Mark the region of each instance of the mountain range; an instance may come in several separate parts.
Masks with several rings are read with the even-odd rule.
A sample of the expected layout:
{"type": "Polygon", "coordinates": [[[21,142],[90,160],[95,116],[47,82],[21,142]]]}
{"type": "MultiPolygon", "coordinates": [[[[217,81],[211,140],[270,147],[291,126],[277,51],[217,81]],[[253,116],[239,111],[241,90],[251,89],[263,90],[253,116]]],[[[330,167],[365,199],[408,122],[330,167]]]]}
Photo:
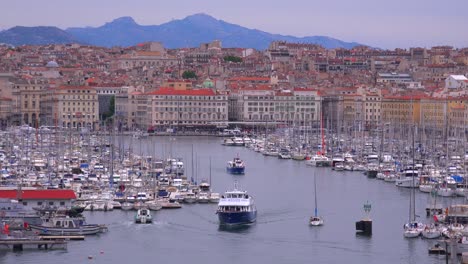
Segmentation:
{"type": "Polygon", "coordinates": [[[149,41],[160,41],[168,48],[174,48],[195,47],[214,40],[221,40],[223,47],[234,47],[253,48],[261,50],[266,49],[271,41],[278,40],[299,43],[310,43],[319,44],[327,48],[351,48],[361,44],[354,42],[347,42],[325,36],[296,37],[292,36],[268,33],[260,30],[247,28],[220,20],[205,14],[194,14],[183,19],[175,20],[159,25],[138,25],[132,17],[121,17],[99,27],[69,28],[63,30],[56,27],[14,27],[0,32],[0,43],[6,43],[14,45],[21,45],[25,44],[36,45],[50,44],[77,43],[108,47],[117,46],[130,46],[149,41]]]}

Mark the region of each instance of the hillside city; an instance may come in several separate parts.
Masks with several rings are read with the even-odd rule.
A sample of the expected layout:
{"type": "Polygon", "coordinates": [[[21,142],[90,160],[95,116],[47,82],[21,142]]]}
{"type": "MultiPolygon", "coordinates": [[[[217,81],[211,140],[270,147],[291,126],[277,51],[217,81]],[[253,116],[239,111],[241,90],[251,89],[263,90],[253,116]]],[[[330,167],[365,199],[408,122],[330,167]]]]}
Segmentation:
{"type": "Polygon", "coordinates": [[[321,121],[331,127],[346,131],[353,129],[369,130],[384,125],[417,125],[426,129],[444,130],[453,136],[463,132],[468,115],[468,48],[456,48],[449,46],[387,50],[358,46],[351,49],[326,49],[319,45],[273,41],[267,50],[257,50],[250,48],[223,48],[221,41],[215,41],[192,48],[168,49],[161,42],[148,42],[129,47],[108,48],[75,44],[61,44],[34,46],[0,46],[0,123],[3,128],[13,125],[28,125],[34,127],[49,126],[75,128],[103,129],[104,119],[117,119],[122,130],[163,131],[174,129],[181,131],[222,129],[232,124],[241,127],[250,127],[267,123],[306,126],[317,124],[321,121]]]}

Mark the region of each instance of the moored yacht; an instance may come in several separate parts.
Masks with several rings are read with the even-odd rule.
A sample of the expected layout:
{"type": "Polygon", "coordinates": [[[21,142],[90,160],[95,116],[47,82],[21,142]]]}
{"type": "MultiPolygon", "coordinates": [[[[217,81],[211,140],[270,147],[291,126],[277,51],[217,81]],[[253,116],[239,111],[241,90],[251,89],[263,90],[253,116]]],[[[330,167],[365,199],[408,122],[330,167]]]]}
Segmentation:
{"type": "Polygon", "coordinates": [[[306,160],[306,165],[317,167],[327,167],[331,166],[331,160],[327,157],[326,156],[317,154],[310,157],[310,159],[306,160]]]}
{"type": "Polygon", "coordinates": [[[397,178],[395,182],[396,186],[400,187],[413,188],[418,188],[420,183],[419,176],[418,178],[419,172],[419,171],[415,169],[411,168],[408,168],[401,174],[399,178],[397,178]]]}

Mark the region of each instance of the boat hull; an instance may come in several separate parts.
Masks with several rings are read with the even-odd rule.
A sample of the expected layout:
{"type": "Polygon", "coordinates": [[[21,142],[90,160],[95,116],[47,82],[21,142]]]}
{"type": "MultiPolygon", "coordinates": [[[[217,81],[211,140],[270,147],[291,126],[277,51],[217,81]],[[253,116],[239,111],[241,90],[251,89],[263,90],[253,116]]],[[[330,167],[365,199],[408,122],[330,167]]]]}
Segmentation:
{"type": "Polygon", "coordinates": [[[135,223],[142,224],[148,224],[152,223],[152,217],[139,217],[135,219],[135,223]]]}
{"type": "Polygon", "coordinates": [[[245,172],[245,167],[227,167],[227,172],[231,174],[244,174],[245,172]]]}
{"type": "Polygon", "coordinates": [[[31,229],[35,231],[39,232],[40,235],[93,235],[98,233],[101,232],[101,226],[97,225],[86,225],[82,226],[79,228],[59,228],[37,225],[30,225],[31,229]]]}
{"type": "Polygon", "coordinates": [[[218,217],[220,225],[226,225],[230,226],[237,225],[242,225],[254,223],[256,221],[257,213],[256,211],[253,211],[249,212],[218,212],[218,217]]]}

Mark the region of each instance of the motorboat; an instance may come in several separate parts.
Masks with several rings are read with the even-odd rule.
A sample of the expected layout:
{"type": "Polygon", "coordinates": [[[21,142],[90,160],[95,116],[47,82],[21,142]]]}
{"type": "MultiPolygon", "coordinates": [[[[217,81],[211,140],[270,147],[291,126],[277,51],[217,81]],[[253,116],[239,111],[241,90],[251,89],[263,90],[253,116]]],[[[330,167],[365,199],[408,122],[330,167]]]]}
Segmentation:
{"type": "Polygon", "coordinates": [[[149,201],[145,202],[145,205],[152,211],[157,211],[162,209],[162,205],[157,201],[155,200],[151,200],[153,201],[149,201]]]}
{"type": "Polygon", "coordinates": [[[121,209],[126,211],[131,210],[133,210],[134,206],[133,207],[133,203],[125,202],[123,204],[122,202],[121,209]]]}
{"type": "Polygon", "coordinates": [[[211,193],[210,192],[209,201],[211,203],[219,203],[220,198],[220,194],[218,193],[213,193],[215,192],[211,193]]]}
{"type": "Polygon", "coordinates": [[[174,200],[170,199],[161,199],[163,200],[158,200],[158,203],[159,201],[163,209],[177,209],[182,207],[182,205],[178,202],[174,200]]]}
{"type": "Polygon", "coordinates": [[[42,235],[66,235],[70,236],[75,235],[93,235],[102,232],[106,227],[102,225],[92,224],[86,224],[85,219],[82,217],[71,218],[73,217],[64,216],[66,217],[55,217],[47,218],[43,219],[43,223],[40,225],[29,224],[30,228],[35,231],[42,235]]]}
{"type": "Polygon", "coordinates": [[[141,208],[143,209],[138,209],[135,216],[135,223],[139,223],[143,224],[148,223],[152,223],[152,219],[151,212],[148,208],[141,208]]]}
{"type": "Polygon", "coordinates": [[[297,160],[300,161],[305,160],[306,156],[304,153],[296,151],[297,152],[293,152],[291,155],[291,157],[293,160],[297,160]]]}
{"type": "Polygon", "coordinates": [[[196,194],[192,192],[189,192],[185,194],[184,201],[186,203],[193,203],[197,202],[197,198],[196,194]]]}
{"type": "Polygon", "coordinates": [[[245,172],[245,163],[238,157],[235,158],[227,163],[227,172],[233,174],[244,174],[245,172]]]}
{"type": "Polygon", "coordinates": [[[278,158],[283,159],[291,159],[291,155],[289,151],[286,149],[281,149],[278,155],[278,158]]]}
{"type": "Polygon", "coordinates": [[[200,192],[198,195],[198,200],[197,198],[198,203],[206,203],[210,202],[210,194],[207,192],[200,192]]]}
{"type": "Polygon", "coordinates": [[[316,154],[318,155],[313,155],[309,158],[311,159],[306,160],[306,165],[317,167],[330,167],[332,162],[331,161],[329,158],[323,155],[320,155],[316,154]]]}
{"type": "Polygon", "coordinates": [[[245,145],[244,140],[243,138],[239,137],[234,137],[232,140],[234,144],[232,145],[235,146],[243,146],[245,145]]]}
{"type": "Polygon", "coordinates": [[[418,175],[419,175],[419,171],[415,169],[410,168],[403,171],[403,173],[395,180],[395,185],[399,187],[412,188],[419,188],[420,181],[418,175]]]}
{"type": "Polygon", "coordinates": [[[223,141],[222,145],[227,146],[234,146],[234,141],[230,138],[225,138],[223,141]]]}

